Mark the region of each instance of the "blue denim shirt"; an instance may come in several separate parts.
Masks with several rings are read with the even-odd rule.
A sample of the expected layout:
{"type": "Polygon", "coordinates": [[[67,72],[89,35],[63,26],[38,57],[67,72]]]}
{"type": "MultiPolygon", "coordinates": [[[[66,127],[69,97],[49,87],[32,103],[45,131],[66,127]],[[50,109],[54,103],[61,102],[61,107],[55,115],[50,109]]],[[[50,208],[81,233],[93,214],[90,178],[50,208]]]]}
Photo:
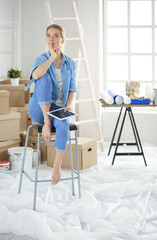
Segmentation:
{"type": "MultiPolygon", "coordinates": [[[[63,94],[63,107],[66,107],[69,91],[76,92],[78,92],[75,82],[75,75],[76,69],[75,62],[69,57],[68,57],[62,53],[63,57],[61,67],[62,84],[63,94]]],[[[53,61],[46,73],[49,75],[52,81],[52,100],[54,100],[54,103],[58,98],[58,81],[55,69],[55,61],[53,61]]],[[[31,84],[37,80],[33,79],[32,73],[35,68],[39,66],[50,58],[50,54],[49,51],[37,57],[34,62],[30,73],[30,81],[28,85],[26,86],[25,91],[27,91],[31,84]]]]}

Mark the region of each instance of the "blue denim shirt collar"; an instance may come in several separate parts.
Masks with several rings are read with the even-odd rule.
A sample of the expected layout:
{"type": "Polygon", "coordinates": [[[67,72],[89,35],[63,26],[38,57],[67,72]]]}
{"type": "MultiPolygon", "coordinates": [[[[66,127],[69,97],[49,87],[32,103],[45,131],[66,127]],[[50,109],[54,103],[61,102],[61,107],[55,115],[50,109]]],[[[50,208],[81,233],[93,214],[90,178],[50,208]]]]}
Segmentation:
{"type": "MultiPolygon", "coordinates": [[[[68,60],[67,56],[62,53],[64,52],[61,52],[63,57],[62,61],[62,65],[65,61],[66,63],[68,60]]],[[[50,56],[51,56],[49,51],[47,53],[46,51],[46,56],[49,60],[50,56]]]]}

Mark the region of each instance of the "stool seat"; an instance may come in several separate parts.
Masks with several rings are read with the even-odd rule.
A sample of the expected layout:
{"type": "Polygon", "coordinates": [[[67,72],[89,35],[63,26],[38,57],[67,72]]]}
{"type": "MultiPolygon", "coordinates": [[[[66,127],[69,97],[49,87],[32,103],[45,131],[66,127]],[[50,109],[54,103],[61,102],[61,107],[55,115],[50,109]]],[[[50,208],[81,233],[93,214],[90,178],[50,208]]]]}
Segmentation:
{"type": "MultiPolygon", "coordinates": [[[[32,128],[36,129],[38,133],[41,133],[42,132],[42,128],[44,124],[34,124],[33,123],[32,128]]],[[[77,126],[74,124],[70,124],[69,126],[69,130],[72,131],[73,131],[77,130],[77,126]]],[[[53,126],[51,126],[51,133],[55,133],[56,132],[56,128],[53,126]]]]}

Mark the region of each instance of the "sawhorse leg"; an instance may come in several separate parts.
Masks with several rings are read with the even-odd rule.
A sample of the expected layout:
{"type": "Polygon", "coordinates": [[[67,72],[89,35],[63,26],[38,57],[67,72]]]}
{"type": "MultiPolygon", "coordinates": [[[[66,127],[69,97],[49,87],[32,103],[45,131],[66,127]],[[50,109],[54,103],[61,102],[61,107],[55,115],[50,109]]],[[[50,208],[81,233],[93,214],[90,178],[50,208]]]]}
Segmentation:
{"type": "Polygon", "coordinates": [[[131,107],[126,107],[126,109],[123,118],[119,133],[117,141],[117,144],[113,143],[116,132],[118,125],[122,109],[122,107],[120,111],[120,112],[114,132],[111,143],[109,151],[110,154],[111,147],[114,145],[116,145],[112,162],[112,166],[114,164],[115,158],[116,156],[137,155],[142,155],[144,160],[145,166],[147,166],[146,160],[144,154],[141,142],[138,132],[134,117],[132,111],[131,107]],[[119,145],[123,145],[124,143],[120,143],[120,140],[124,124],[127,112],[128,112],[130,121],[131,123],[132,128],[135,139],[135,143],[126,143],[128,145],[136,145],[138,150],[138,152],[129,152],[125,153],[123,152],[117,153],[117,150],[119,145]]]}
{"type": "Polygon", "coordinates": [[[135,129],[135,133],[136,133],[139,145],[141,150],[141,154],[142,154],[144,161],[146,167],[147,165],[145,157],[142,146],[141,142],[137,128],[134,117],[132,111],[131,106],[130,108],[130,112],[133,123],[134,129],[135,129]]]}
{"type": "Polygon", "coordinates": [[[126,116],[127,111],[127,107],[125,110],[125,111],[122,122],[118,137],[115,150],[112,162],[112,166],[113,165],[115,160],[115,156],[117,155],[117,150],[119,145],[120,139],[124,124],[126,116]]]}
{"type": "Polygon", "coordinates": [[[108,155],[110,155],[110,153],[111,149],[114,144],[113,144],[116,133],[120,119],[123,108],[122,106],[120,110],[120,111],[116,124],[113,135],[109,149],[108,155]]]}

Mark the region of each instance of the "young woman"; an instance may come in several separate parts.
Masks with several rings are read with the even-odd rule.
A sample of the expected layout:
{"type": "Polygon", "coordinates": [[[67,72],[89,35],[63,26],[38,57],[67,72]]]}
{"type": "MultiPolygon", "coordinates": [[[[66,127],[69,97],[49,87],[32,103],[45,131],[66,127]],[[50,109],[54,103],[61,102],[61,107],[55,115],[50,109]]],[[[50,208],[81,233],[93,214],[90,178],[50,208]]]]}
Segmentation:
{"type": "Polygon", "coordinates": [[[53,185],[57,184],[60,180],[61,176],[60,172],[63,155],[65,150],[69,135],[69,120],[63,120],[61,121],[50,117],[47,113],[49,111],[55,110],[64,106],[66,111],[70,110],[74,94],[77,91],[75,83],[75,64],[73,60],[69,57],[63,54],[62,49],[65,42],[65,37],[63,28],[61,26],[54,24],[51,25],[46,28],[46,38],[47,44],[49,51],[43,54],[36,58],[33,64],[30,77],[30,82],[25,90],[29,88],[32,82],[35,82],[35,86],[34,91],[29,103],[29,113],[32,118],[37,122],[44,124],[42,130],[42,136],[45,141],[50,141],[51,135],[51,125],[53,125],[56,129],[55,145],[56,153],[53,169],[52,180],[53,185]]]}

